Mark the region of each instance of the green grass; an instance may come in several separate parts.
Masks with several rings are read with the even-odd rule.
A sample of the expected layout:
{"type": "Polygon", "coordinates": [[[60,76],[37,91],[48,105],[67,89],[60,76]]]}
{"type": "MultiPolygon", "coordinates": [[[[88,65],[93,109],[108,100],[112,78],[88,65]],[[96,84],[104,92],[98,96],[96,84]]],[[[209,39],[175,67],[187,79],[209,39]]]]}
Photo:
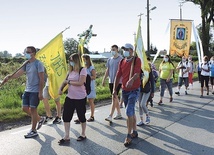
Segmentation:
{"type": "MultiPolygon", "coordinates": [[[[20,78],[13,80],[10,81],[0,88],[0,122],[6,121],[10,122],[11,121],[15,121],[23,118],[27,116],[22,110],[21,107],[22,101],[20,97],[24,91],[26,78],[25,76],[20,77],[20,78]]],[[[106,80],[106,85],[102,87],[102,79],[104,75],[106,69],[105,67],[105,63],[97,62],[98,63],[94,63],[97,75],[96,82],[96,91],[97,97],[96,95],[95,103],[106,99],[110,99],[111,95],[108,86],[108,80],[106,80]]],[[[11,73],[15,70],[20,66],[20,63],[15,63],[9,62],[9,64],[1,63],[0,64],[0,78],[3,79],[7,74],[11,73]]],[[[40,115],[45,115],[45,111],[43,102],[40,102],[39,106],[38,107],[38,111],[40,115]]],[[[159,67],[160,62],[161,64],[162,59],[163,58],[160,58],[155,61],[155,65],[158,70],[159,67]]],[[[51,109],[53,112],[55,109],[55,104],[53,100],[49,101],[51,109]]],[[[66,94],[63,94],[60,99],[61,104],[63,105],[66,94]]],[[[177,79],[178,75],[176,71],[175,78],[173,79],[173,83],[177,83],[177,79]]],[[[193,77],[197,79],[197,74],[195,73],[193,77]]],[[[159,79],[156,85],[158,88],[159,86],[159,79]]],[[[176,62],[175,65],[176,67],[178,62],[176,62]]]]}

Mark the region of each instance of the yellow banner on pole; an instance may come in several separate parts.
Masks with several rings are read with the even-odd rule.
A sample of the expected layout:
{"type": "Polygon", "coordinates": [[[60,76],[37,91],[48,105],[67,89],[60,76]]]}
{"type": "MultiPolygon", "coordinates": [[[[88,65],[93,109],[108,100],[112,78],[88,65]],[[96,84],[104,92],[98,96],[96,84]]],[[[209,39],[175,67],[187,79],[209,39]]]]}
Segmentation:
{"type": "Polygon", "coordinates": [[[47,75],[48,75],[49,89],[50,96],[54,99],[59,98],[58,91],[62,83],[65,79],[67,74],[67,66],[65,54],[64,50],[63,39],[62,33],[60,33],[40,50],[37,52],[36,57],[39,60],[43,63],[46,69],[47,75]]]}
{"type": "Polygon", "coordinates": [[[189,56],[189,52],[191,40],[192,22],[193,21],[185,20],[171,20],[170,38],[170,55],[173,56],[177,55],[181,57],[184,56],[187,58],[189,56]]]}
{"type": "Polygon", "coordinates": [[[136,52],[138,56],[141,60],[141,69],[142,69],[144,73],[143,82],[143,89],[145,85],[148,82],[150,70],[150,66],[149,66],[146,54],[143,43],[142,35],[141,30],[141,18],[139,19],[139,23],[138,27],[136,40],[135,44],[136,48],[136,52]]]}

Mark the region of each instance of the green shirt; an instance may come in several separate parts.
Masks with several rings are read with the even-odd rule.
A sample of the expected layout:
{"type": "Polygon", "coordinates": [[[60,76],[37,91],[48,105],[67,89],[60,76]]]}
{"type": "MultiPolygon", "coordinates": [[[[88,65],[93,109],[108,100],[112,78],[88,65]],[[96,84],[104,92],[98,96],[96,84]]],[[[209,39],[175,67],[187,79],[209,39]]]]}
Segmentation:
{"type": "MultiPolygon", "coordinates": [[[[161,63],[159,67],[160,72],[161,70],[160,77],[161,79],[165,79],[166,80],[168,78],[171,71],[172,69],[173,71],[174,67],[171,63],[167,62],[163,63],[161,63]]],[[[170,78],[170,79],[173,78],[173,73],[171,77],[170,78]]]]}

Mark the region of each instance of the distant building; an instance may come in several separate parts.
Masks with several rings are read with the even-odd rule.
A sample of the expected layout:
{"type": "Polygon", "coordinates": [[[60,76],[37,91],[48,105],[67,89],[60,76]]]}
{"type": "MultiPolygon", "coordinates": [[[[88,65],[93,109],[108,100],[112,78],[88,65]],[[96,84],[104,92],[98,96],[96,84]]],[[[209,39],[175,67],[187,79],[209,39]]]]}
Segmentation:
{"type": "Polygon", "coordinates": [[[92,61],[104,61],[102,62],[107,61],[108,57],[106,57],[100,54],[89,54],[90,57],[92,61]]]}

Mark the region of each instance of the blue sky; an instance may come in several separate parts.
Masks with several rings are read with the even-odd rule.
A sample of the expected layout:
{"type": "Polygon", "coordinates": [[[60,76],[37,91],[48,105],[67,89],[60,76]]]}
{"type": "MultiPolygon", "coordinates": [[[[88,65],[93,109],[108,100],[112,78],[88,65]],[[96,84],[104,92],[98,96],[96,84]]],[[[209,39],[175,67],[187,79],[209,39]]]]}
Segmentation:
{"type": "MultiPolygon", "coordinates": [[[[32,45],[38,48],[42,48],[46,44],[60,32],[70,25],[70,28],[63,33],[64,40],[67,38],[74,38],[78,40],[77,34],[81,33],[85,30],[92,24],[93,26],[93,32],[97,34],[97,37],[92,37],[88,46],[89,50],[103,52],[104,50],[109,51],[112,44],[116,44],[121,46],[128,42],[134,44],[134,34],[137,30],[138,22],[140,13],[143,13],[141,27],[142,25],[142,31],[144,46],[147,49],[147,35],[146,4],[147,0],[110,0],[106,1],[102,0],[95,0],[85,1],[81,0],[77,1],[71,0],[30,0],[8,0],[6,1],[0,0],[1,3],[0,8],[0,51],[6,50],[14,55],[17,53],[22,53],[26,46],[32,45]]],[[[179,19],[179,0],[150,0],[150,8],[156,6],[157,8],[150,12],[150,42],[160,50],[169,49],[169,30],[167,31],[170,19],[179,19]]],[[[200,10],[199,6],[189,2],[182,5],[182,13],[183,19],[188,19],[193,20],[196,26],[201,23],[200,10]]]]}

